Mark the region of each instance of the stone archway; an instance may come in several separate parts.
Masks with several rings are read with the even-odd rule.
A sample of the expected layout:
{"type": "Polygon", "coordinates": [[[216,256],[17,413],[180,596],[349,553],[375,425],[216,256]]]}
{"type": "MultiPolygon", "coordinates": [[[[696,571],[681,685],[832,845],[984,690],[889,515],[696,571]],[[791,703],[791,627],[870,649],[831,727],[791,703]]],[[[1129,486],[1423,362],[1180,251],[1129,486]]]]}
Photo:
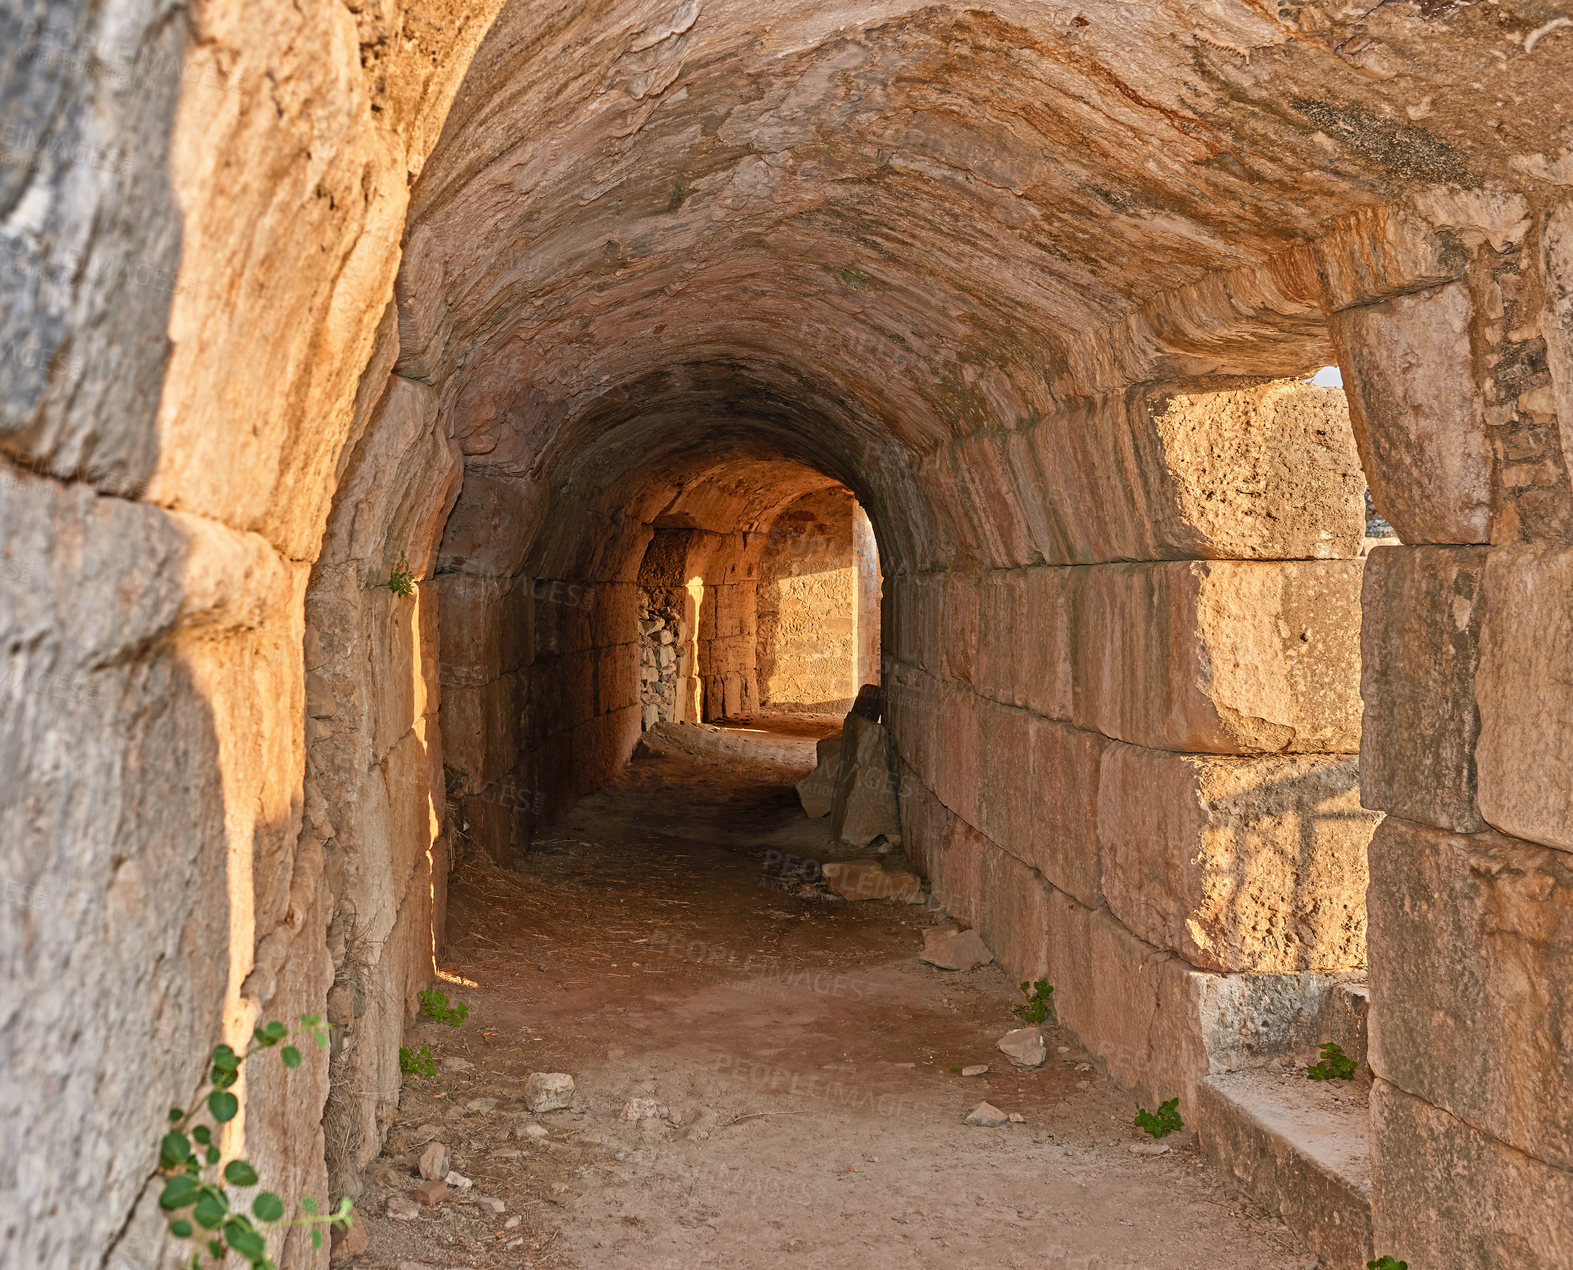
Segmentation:
{"type": "Polygon", "coordinates": [[[1370,850],[1375,1245],[1426,1266],[1567,1263],[1567,873],[1566,572],[1570,395],[1568,157],[1558,118],[1573,42],[1553,4],[1205,5],[976,10],[623,4],[591,10],[200,6],[187,24],[76,5],[6,22],[8,162],[0,177],[7,283],[0,304],[9,771],[5,792],[6,1134],[65,1164],[6,1186],[5,1257],[32,1266],[91,1264],[158,1232],[142,1144],[196,1083],[207,1038],[243,1039],[260,1015],[326,1008],[340,1031],[333,1061],[371,1091],[342,1147],[318,1141],[327,1070],[300,1075],[283,1114],[257,1088],[247,1147],[294,1193],[370,1149],[392,1087],[397,1021],[441,937],[443,858],[457,833],[506,860],[546,817],[616,769],[637,731],[637,567],[653,524],[699,478],[782,459],[853,489],[879,530],[894,732],[908,778],[903,816],[955,910],[981,923],[1010,965],[1049,965],[1121,1077],[1191,1097],[1214,1063],[1252,1057],[1251,1021],[1332,971],[1316,920],[1294,942],[1246,939],[1194,874],[1128,866],[1187,858],[1181,839],[1120,828],[1159,803],[1229,802],[1224,774],[1250,770],[1291,802],[1350,759],[1356,561],[1338,508],[1282,499],[1312,443],[1281,383],[1333,358],[1344,369],[1365,481],[1401,539],[1364,566],[1360,801],[1386,816],[1370,850]],[[69,1034],[90,1058],[64,1079],[36,1058],[38,1037],[69,1034]],[[1264,495],[1246,471],[1276,427],[1289,474],[1264,495]],[[1005,778],[1042,759],[1063,801],[1005,778]],[[65,1230],[55,1215],[83,1192],[103,1201],[65,1230]],[[419,584],[412,598],[385,588],[406,559],[419,584]]]}

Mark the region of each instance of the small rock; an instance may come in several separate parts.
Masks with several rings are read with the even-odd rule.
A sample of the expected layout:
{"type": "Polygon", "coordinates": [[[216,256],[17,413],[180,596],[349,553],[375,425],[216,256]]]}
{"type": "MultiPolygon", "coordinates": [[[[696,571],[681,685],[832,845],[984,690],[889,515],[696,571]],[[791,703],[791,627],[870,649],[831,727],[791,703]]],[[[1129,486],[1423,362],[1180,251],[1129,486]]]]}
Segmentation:
{"type": "Polygon", "coordinates": [[[444,1071],[457,1072],[466,1072],[473,1069],[473,1063],[466,1059],[458,1056],[452,1056],[439,1059],[439,1068],[444,1071]]]}
{"type": "Polygon", "coordinates": [[[525,1126],[522,1132],[526,1138],[537,1140],[544,1139],[549,1137],[549,1130],[543,1125],[532,1123],[525,1126]]]}
{"type": "Polygon", "coordinates": [[[1034,1026],[1010,1031],[997,1042],[997,1048],[1007,1056],[1015,1066],[1030,1068],[1037,1067],[1043,1064],[1047,1055],[1047,1044],[1042,1031],[1034,1026]]]}
{"type": "Polygon", "coordinates": [[[964,1119],[964,1124],[969,1126],[994,1128],[1002,1126],[1009,1122],[1007,1115],[987,1102],[982,1102],[972,1109],[964,1119]]]}
{"type": "Polygon", "coordinates": [[[406,1195],[394,1195],[389,1197],[386,1203],[386,1215],[393,1220],[409,1221],[416,1220],[419,1215],[419,1209],[415,1201],[406,1195]]]}
{"type": "Polygon", "coordinates": [[[976,1077],[986,1074],[990,1070],[989,1065],[986,1064],[968,1065],[962,1069],[960,1074],[964,1077],[976,1077]]]}
{"type": "Polygon", "coordinates": [[[496,1098],[483,1097],[468,1101],[465,1105],[467,1110],[483,1114],[493,1111],[499,1103],[496,1098]]]}
{"type": "Polygon", "coordinates": [[[368,1250],[369,1239],[364,1222],[357,1220],[347,1228],[333,1226],[330,1233],[330,1264],[339,1265],[361,1256],[368,1250]]]}
{"type": "Polygon", "coordinates": [[[1019,1113],[1011,1112],[1008,1118],[1010,1123],[1015,1124],[1020,1124],[1025,1123],[1025,1117],[1019,1113]]]}
{"type": "Polygon", "coordinates": [[[686,1140],[706,1140],[719,1124],[719,1115],[713,1108],[703,1107],[696,1113],[686,1129],[680,1135],[686,1140]]]}
{"type": "Polygon", "coordinates": [[[515,1229],[519,1226],[521,1218],[516,1215],[508,1218],[504,1223],[504,1229],[509,1230],[515,1229]]]}
{"type": "Polygon", "coordinates": [[[524,1098],[526,1106],[531,1112],[538,1113],[571,1107],[574,1101],[574,1078],[567,1073],[546,1073],[536,1072],[525,1081],[524,1098]]]}
{"type": "Polygon", "coordinates": [[[439,1136],[442,1131],[440,1126],[430,1123],[423,1123],[415,1130],[412,1140],[412,1145],[421,1145],[439,1136]]]}
{"type": "Polygon", "coordinates": [[[476,1203],[496,1214],[500,1214],[506,1211],[506,1203],[501,1199],[494,1197],[476,1197],[476,1203]]]}
{"type": "Polygon", "coordinates": [[[943,969],[956,970],[968,970],[992,962],[993,956],[975,930],[958,931],[954,929],[932,928],[925,931],[925,947],[919,955],[922,960],[943,969]]]}
{"type": "Polygon", "coordinates": [[[433,1141],[426,1146],[419,1157],[418,1170],[421,1177],[429,1181],[440,1181],[446,1177],[452,1167],[451,1154],[448,1147],[440,1141],[433,1141]]]}
{"type": "Polygon", "coordinates": [[[1081,1080],[1076,1082],[1076,1088],[1079,1090],[1086,1090],[1090,1088],[1091,1081],[1085,1080],[1081,1080]]]}
{"type": "Polygon", "coordinates": [[[1151,1142],[1137,1142],[1129,1145],[1128,1150],[1133,1154],[1141,1156],[1159,1156],[1169,1153],[1171,1148],[1168,1144],[1156,1141],[1151,1142]]]}
{"type": "Polygon", "coordinates": [[[430,1180],[422,1183],[414,1192],[416,1200],[422,1205],[432,1207],[441,1204],[448,1194],[449,1190],[447,1183],[441,1180],[430,1180]]]}
{"type": "Polygon", "coordinates": [[[888,869],[877,859],[860,859],[849,861],[828,863],[822,866],[823,876],[832,890],[848,900],[877,900],[892,899],[915,903],[921,894],[921,879],[909,871],[888,869]]]}
{"type": "Polygon", "coordinates": [[[450,1187],[459,1191],[469,1190],[474,1183],[467,1177],[456,1171],[450,1171],[443,1180],[450,1187]]]}
{"type": "Polygon", "coordinates": [[[647,1119],[664,1119],[668,1113],[667,1107],[651,1097],[636,1097],[628,1100],[618,1114],[618,1120],[631,1123],[647,1119]]]}

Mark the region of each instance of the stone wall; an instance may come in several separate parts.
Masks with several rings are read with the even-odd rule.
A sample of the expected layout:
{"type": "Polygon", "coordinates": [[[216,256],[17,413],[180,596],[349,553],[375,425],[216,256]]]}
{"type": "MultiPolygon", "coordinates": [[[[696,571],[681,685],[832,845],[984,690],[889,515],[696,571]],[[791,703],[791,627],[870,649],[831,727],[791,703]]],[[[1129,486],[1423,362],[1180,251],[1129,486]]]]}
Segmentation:
{"type": "Polygon", "coordinates": [[[1048,562],[985,571],[901,574],[888,582],[890,720],[903,766],[903,826],[943,903],[978,926],[1012,979],[1050,978],[1061,1017],[1117,1077],[1153,1101],[1177,1094],[1189,1112],[1199,1076],[1263,1062],[1315,1043],[1308,1030],[1331,983],[1365,970],[1365,847],[1379,818],[1361,808],[1358,782],[1360,597],[1365,489],[1343,393],[1293,380],[1209,380],[1137,387],[1121,397],[1086,402],[1015,436],[977,436],[956,462],[1004,467],[1014,447],[1041,489],[1060,507],[1083,507],[1036,544],[1048,562]],[[1047,461],[1089,417],[1101,420],[1086,467],[1047,461]],[[1127,486],[1097,485],[1112,464],[1134,476],[1127,486]]]}
{"type": "Polygon", "coordinates": [[[857,693],[860,577],[854,546],[855,498],[846,490],[829,490],[805,496],[776,514],[760,559],[757,587],[757,667],[760,705],[778,709],[846,713],[857,693]]]}

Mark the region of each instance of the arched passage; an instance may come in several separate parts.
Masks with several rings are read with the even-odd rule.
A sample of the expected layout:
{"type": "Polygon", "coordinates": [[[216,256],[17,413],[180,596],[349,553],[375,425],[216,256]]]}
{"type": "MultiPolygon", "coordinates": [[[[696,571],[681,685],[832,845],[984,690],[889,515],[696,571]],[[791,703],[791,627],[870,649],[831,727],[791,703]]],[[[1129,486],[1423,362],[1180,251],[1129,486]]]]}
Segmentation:
{"type": "MultiPolygon", "coordinates": [[[[1249,908],[1184,871],[1118,878],[1130,845],[1188,861],[1181,839],[1121,829],[1161,787],[1192,812],[1196,787],[1248,769],[1290,801],[1350,761],[1357,520],[1347,448],[1321,443],[1286,379],[1334,359],[1343,368],[1365,481],[1402,540],[1364,566],[1361,804],[1388,815],[1371,848],[1373,1140],[1377,1242],[1419,1263],[1566,1262],[1566,1194],[1564,995],[1568,731],[1563,710],[1568,397],[1567,27],[1550,3],[1261,6],[945,9],[598,7],[204,9],[192,26],[76,8],[5,41],[18,122],[0,192],[5,213],[4,508],[18,528],[5,577],[15,723],[6,948],[18,967],[4,1059],[19,1076],[6,1126],[72,1163],[59,1175],[21,1177],[5,1238],[25,1264],[91,1263],[156,1225],[133,1138],[188,1093],[201,1062],[171,1053],[169,1037],[244,1037],[258,1016],[327,1007],[337,1033],[329,1155],[372,1151],[396,1093],[397,1024],[442,937],[443,881],[455,831],[523,850],[537,799],[568,798],[614,767],[628,737],[619,652],[641,551],[677,486],[698,485],[700,435],[748,462],[779,455],[850,486],[872,515],[887,574],[887,677],[911,835],[952,908],[981,922],[1009,966],[1049,965],[1121,1078],[1190,1096],[1203,1072],[1263,1053],[1252,1020],[1302,1014],[1328,929],[1273,900],[1260,944],[1241,938],[1249,908]],[[60,1088],[28,1047],[85,1004],[94,1059],[60,1088]],[[1023,804],[995,778],[1035,757],[1075,778],[1065,805],[1023,804]],[[147,740],[151,719],[176,720],[193,775],[156,798],[147,740]],[[156,925],[137,902],[175,831],[199,838],[156,925]],[[113,1005],[169,975],[193,990],[165,1009],[113,1005]],[[131,1054],[134,1091],[98,1116],[105,1065],[131,1054]],[[106,1202],[63,1235],[50,1216],[82,1190],[106,1202]],[[476,776],[470,817],[453,820],[446,768],[476,776]],[[1307,455],[1336,497],[1295,501],[1307,455]],[[384,586],[405,559],[422,584],[410,603],[384,586]],[[512,784],[521,737],[545,773],[512,784]],[[136,75],[89,74],[113,44],[136,75]],[[61,754],[85,755],[88,786],[62,778],[61,754]],[[108,706],[52,708],[89,684],[108,706]],[[1471,1061],[1434,1061],[1439,1028],[1471,1061]],[[80,1143],[41,1109],[68,1106],[80,1143]]],[[[294,1191],[323,1181],[311,1107],[329,1088],[315,1070],[288,1115],[251,1117],[250,1139],[294,1191]]],[[[1334,840],[1365,813],[1336,806],[1324,817],[1334,840]]]]}

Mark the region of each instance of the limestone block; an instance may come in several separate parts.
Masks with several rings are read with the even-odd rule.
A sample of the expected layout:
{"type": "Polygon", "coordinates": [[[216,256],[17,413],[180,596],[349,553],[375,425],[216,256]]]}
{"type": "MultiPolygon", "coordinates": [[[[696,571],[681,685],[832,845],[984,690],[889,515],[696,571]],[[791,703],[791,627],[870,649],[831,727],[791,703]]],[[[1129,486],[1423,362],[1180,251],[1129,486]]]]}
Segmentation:
{"type": "Polygon", "coordinates": [[[523,559],[533,528],[533,514],[540,508],[541,494],[531,492],[527,483],[513,481],[469,468],[465,472],[459,496],[445,525],[438,556],[438,573],[461,570],[472,575],[504,577],[516,572],[523,559]]]}
{"type": "Polygon", "coordinates": [[[475,687],[450,685],[445,690],[440,716],[446,763],[466,775],[477,786],[487,784],[501,777],[512,767],[523,739],[519,728],[522,686],[519,675],[509,675],[490,683],[475,687]]]}
{"type": "Polygon", "coordinates": [[[977,827],[987,836],[1023,860],[1027,858],[1031,833],[1030,806],[1037,785],[1031,769],[1032,751],[1031,714],[984,698],[978,702],[980,786],[977,793],[977,827]]]}
{"type": "Polygon", "coordinates": [[[981,769],[980,737],[981,709],[979,700],[966,683],[948,682],[936,693],[927,694],[926,725],[933,733],[932,761],[935,791],[948,808],[975,825],[980,818],[977,804],[981,769]]]}
{"type": "Polygon", "coordinates": [[[1480,713],[1480,736],[1476,751],[1481,816],[1491,825],[1507,834],[1573,852],[1573,677],[1573,550],[1551,546],[1522,546],[1492,550],[1485,571],[1486,606],[1476,690],[1480,713]]]}
{"type": "Polygon", "coordinates": [[[815,769],[796,783],[795,787],[805,814],[812,820],[828,815],[832,808],[835,786],[840,766],[841,737],[837,735],[820,741],[817,747],[818,763],[815,769]]]}
{"type": "Polygon", "coordinates": [[[1367,558],[1362,595],[1361,683],[1365,709],[1361,743],[1361,794],[1364,805],[1422,823],[1469,833],[1484,827],[1476,805],[1476,745],[1480,724],[1475,697],[1484,593],[1485,547],[1378,547],[1367,558]]]}
{"type": "Polygon", "coordinates": [[[1354,752],[1359,742],[1359,596],[1361,561],[1226,562],[1222,561],[1105,565],[1081,571],[1076,581],[1074,709],[1076,725],[1136,744],[1191,753],[1354,752]]]}
{"type": "Polygon", "coordinates": [[[949,913],[959,920],[976,925],[982,916],[982,868],[987,844],[984,837],[959,817],[952,814],[940,804],[945,833],[937,858],[930,871],[931,891],[949,913]]]}
{"type": "Polygon", "coordinates": [[[1547,296],[1547,313],[1539,325],[1546,343],[1546,358],[1552,378],[1553,395],[1564,457],[1573,454],[1573,203],[1564,201],[1548,216],[1543,235],[1543,267],[1547,296]]]}
{"type": "Polygon", "coordinates": [[[1025,571],[1021,620],[1012,633],[1021,649],[1019,670],[1024,692],[1016,702],[1047,718],[1069,721],[1073,714],[1070,586],[1072,570],[1056,567],[1037,567],[1025,571]]]}
{"type": "Polygon", "coordinates": [[[1465,836],[1430,830],[1389,817],[1372,841],[1370,894],[1372,1015],[1370,1025],[1370,1061],[1377,1074],[1502,1141],[1561,1168],[1573,1170],[1573,857],[1488,833],[1465,836]]]}
{"type": "Polygon", "coordinates": [[[941,583],[943,608],[939,647],[942,651],[944,665],[943,672],[947,677],[970,684],[974,683],[978,635],[978,584],[976,580],[953,572],[944,574],[941,583]]]}
{"type": "Polygon", "coordinates": [[[1053,516],[1049,526],[1065,539],[1065,553],[1045,559],[1081,563],[1119,559],[1139,559],[1151,556],[1148,511],[1141,499],[1144,487],[1134,449],[1127,404],[1122,395],[1068,401],[1023,431],[1047,493],[1045,514],[1053,516]]]}
{"type": "Polygon", "coordinates": [[[916,904],[922,897],[921,878],[906,870],[886,868],[879,860],[868,859],[825,863],[821,869],[830,888],[847,900],[893,900],[916,904]]]}
{"type": "Polygon", "coordinates": [[[1111,743],[1102,735],[1046,719],[1030,718],[1031,751],[1030,780],[1027,784],[1027,860],[1055,886],[1088,906],[1096,906],[1102,899],[1097,829],[1101,753],[1111,743]]]}
{"type": "Polygon", "coordinates": [[[1489,541],[1492,452],[1485,431],[1484,405],[1476,380],[1470,344],[1471,299],[1466,283],[1456,282],[1427,293],[1397,297],[1382,304],[1349,310],[1334,317],[1333,328],[1356,436],[1374,504],[1405,543],[1469,544],[1489,541]]]}
{"type": "Polygon", "coordinates": [[[1364,534],[1364,479],[1343,391],[1294,380],[1204,380],[1186,384],[1149,386],[1131,391],[1130,422],[1150,523],[1151,556],[1249,559],[1346,558],[1358,554],[1364,534]]]}
{"type": "Polygon", "coordinates": [[[1416,1267],[1447,1267],[1459,1270],[1542,1270],[1573,1265],[1573,1176],[1500,1143],[1471,1126],[1380,1078],[1372,1089],[1372,1157],[1375,1186],[1373,1212],[1374,1246],[1379,1253],[1390,1249],[1416,1267]]]}
{"type": "Polygon", "coordinates": [[[979,873],[981,897],[979,931],[1012,982],[1030,981],[1045,977],[1048,967],[1049,900],[1053,890],[1035,870],[985,839],[979,873]]]}
{"type": "Polygon", "coordinates": [[[1103,754],[1098,807],[1098,837],[1103,889],[1110,911],[1146,942],[1177,952],[1198,968],[1232,971],[1350,970],[1365,966],[1365,849],[1380,816],[1359,806],[1357,761],[1343,757],[1209,757],[1150,750],[1114,743],[1103,754]]]}
{"type": "Polygon", "coordinates": [[[1367,207],[1340,223],[1315,244],[1316,261],[1329,305],[1334,311],[1365,305],[1403,293],[1445,283],[1462,275],[1469,258],[1460,245],[1419,217],[1390,207],[1367,207]]]}
{"type": "Polygon", "coordinates": [[[837,778],[832,801],[830,830],[834,838],[855,846],[865,846],[881,835],[894,844],[900,841],[899,807],[897,802],[893,746],[883,726],[855,713],[847,715],[843,730],[837,778]]]}
{"type": "Polygon", "coordinates": [[[597,681],[596,704],[598,711],[603,713],[637,704],[639,692],[639,652],[637,644],[628,643],[600,648],[596,652],[597,681]]]}
{"type": "Polygon", "coordinates": [[[1194,1122],[1197,1084],[1204,1076],[1258,1066],[1314,1048],[1326,998],[1341,982],[1337,977],[1317,974],[1220,974],[1194,969],[1184,961],[1137,938],[1105,909],[1091,910],[1053,889],[1046,898],[1048,928],[1048,980],[1054,985],[1057,1016],[1106,1067],[1111,1076],[1129,1087],[1147,1105],[1178,1095],[1183,1116],[1194,1122]]]}
{"type": "Polygon", "coordinates": [[[977,686],[980,695],[1006,705],[1027,705],[1024,669],[1025,636],[1030,629],[1025,612],[1025,571],[1014,570],[987,574],[979,584],[979,604],[977,686]]]}

